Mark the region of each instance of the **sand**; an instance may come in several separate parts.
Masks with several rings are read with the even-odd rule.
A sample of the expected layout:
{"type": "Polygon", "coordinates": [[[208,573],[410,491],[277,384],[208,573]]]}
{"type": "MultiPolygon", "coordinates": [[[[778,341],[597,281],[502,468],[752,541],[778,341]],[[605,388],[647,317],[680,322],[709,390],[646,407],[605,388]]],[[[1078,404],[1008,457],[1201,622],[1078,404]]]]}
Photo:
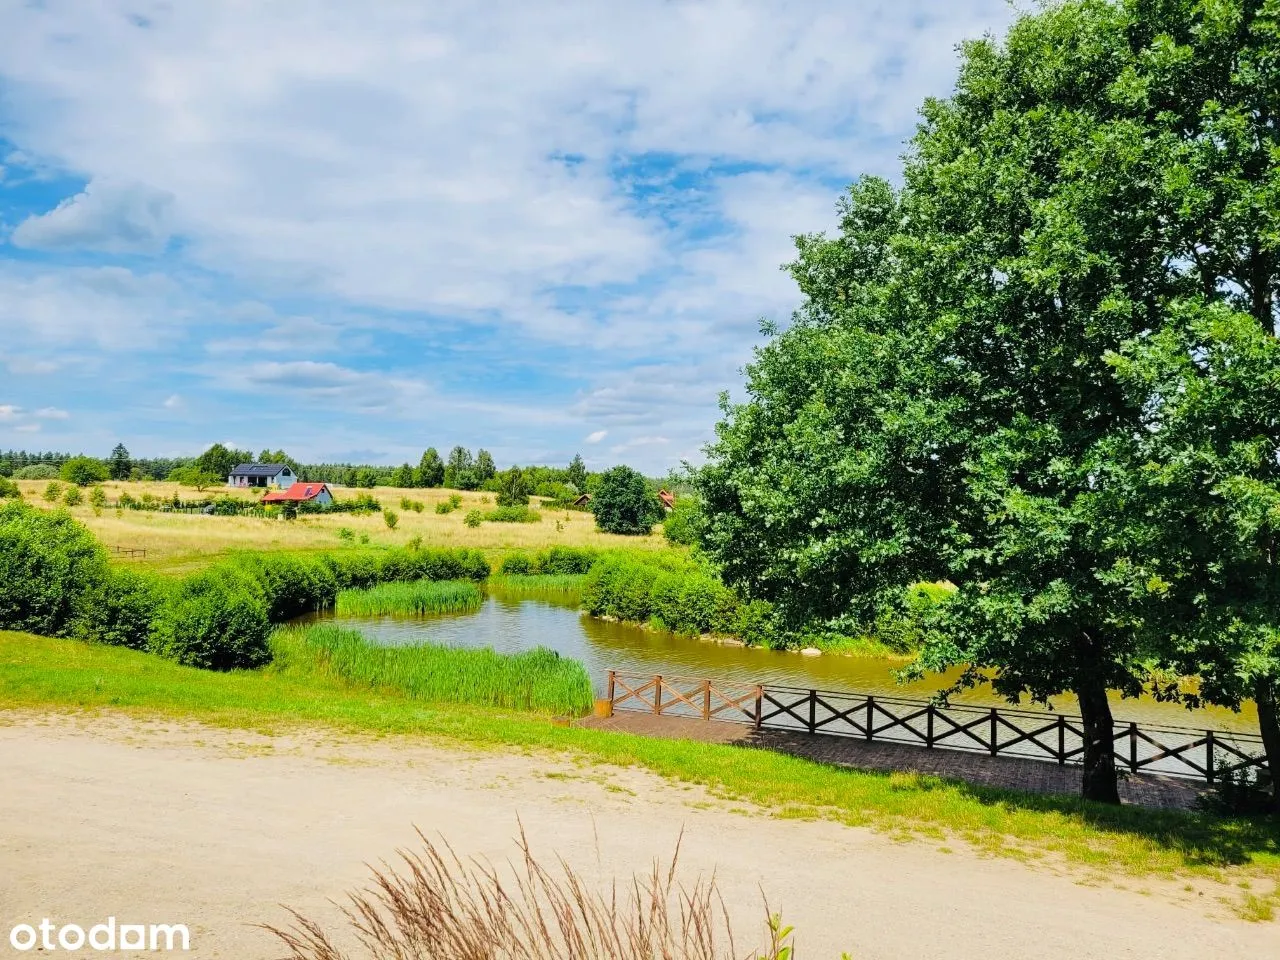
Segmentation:
{"type": "MultiPolygon", "coordinates": [[[[763,920],[762,892],[796,929],[799,958],[815,960],[850,951],[857,960],[1103,958],[1224,958],[1280,956],[1280,924],[1243,922],[1208,894],[1170,883],[1100,882],[1075,871],[981,856],[956,843],[924,840],[901,842],[873,831],[741,812],[699,789],[671,784],[644,772],[583,765],[540,754],[468,752],[417,742],[315,734],[264,735],[114,716],[78,717],[6,715],[0,733],[0,956],[24,956],[7,943],[12,926],[44,918],[87,927],[113,915],[121,922],[186,923],[193,934],[191,957],[248,960],[282,955],[276,940],[253,924],[286,922],[282,903],[337,926],[332,900],[367,882],[368,866],[415,842],[414,828],[443,835],[460,853],[504,861],[514,854],[519,817],[536,852],[561,855],[595,882],[629,875],[670,854],[683,829],[682,867],[686,875],[714,871],[737,923],[739,947],[756,945],[763,920]]],[[[167,955],[125,951],[112,957],[167,955]]],[[[59,956],[109,956],[57,950],[59,956]]]]}

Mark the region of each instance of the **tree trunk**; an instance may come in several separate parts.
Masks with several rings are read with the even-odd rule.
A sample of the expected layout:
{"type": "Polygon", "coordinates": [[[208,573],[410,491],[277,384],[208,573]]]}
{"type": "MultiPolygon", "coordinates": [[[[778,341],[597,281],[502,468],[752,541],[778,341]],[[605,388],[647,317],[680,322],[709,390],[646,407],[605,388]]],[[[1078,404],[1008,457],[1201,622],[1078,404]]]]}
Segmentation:
{"type": "Polygon", "coordinates": [[[1084,735],[1082,795],[1085,799],[1119,805],[1115,760],[1113,719],[1105,685],[1094,676],[1081,681],[1076,692],[1079,700],[1084,735]]]}
{"type": "Polygon", "coordinates": [[[1276,684],[1271,677],[1260,677],[1255,682],[1255,702],[1258,714],[1260,732],[1262,737],[1272,789],[1272,811],[1280,815],[1280,718],[1278,714],[1276,684]]]}

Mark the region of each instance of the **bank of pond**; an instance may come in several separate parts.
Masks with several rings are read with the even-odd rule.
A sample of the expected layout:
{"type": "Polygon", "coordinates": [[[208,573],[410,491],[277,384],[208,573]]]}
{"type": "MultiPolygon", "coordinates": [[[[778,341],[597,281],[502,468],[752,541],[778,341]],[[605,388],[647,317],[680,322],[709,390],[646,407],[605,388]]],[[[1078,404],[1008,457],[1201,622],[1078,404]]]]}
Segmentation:
{"type": "MultiPolygon", "coordinates": [[[[606,670],[780,684],[803,687],[918,696],[932,694],[949,682],[945,676],[902,685],[896,675],[906,658],[843,656],[848,649],[906,654],[911,648],[910,624],[878,624],[875,639],[779,636],[770,626],[766,605],[743,602],[708,569],[682,552],[634,553],[563,547],[507,555],[496,572],[479,550],[411,547],[381,550],[349,549],[316,554],[244,553],[184,578],[170,578],[113,564],[89,531],[71,517],[14,504],[0,505],[0,628],[143,649],[191,666],[213,669],[260,668],[279,658],[282,648],[276,626],[325,627],[307,648],[338,663],[360,684],[379,678],[447,673],[432,648],[464,650],[477,677],[551,676],[527,658],[498,669],[489,657],[510,654],[559,659],[554,675],[581,670],[586,692],[572,693],[557,679],[537,709],[586,709],[592,679],[599,687],[606,670]],[[817,658],[784,651],[801,643],[826,648],[817,658]]],[[[1252,730],[1255,718],[1222,710],[1185,711],[1182,707],[1143,699],[1116,701],[1117,719],[1252,730]]],[[[1004,703],[980,688],[963,695],[967,702],[1004,703]]],[[[411,687],[424,697],[446,686],[415,680],[411,687]]],[[[528,685],[516,684],[514,698],[533,696],[528,685]]],[[[1074,704],[1064,696],[1053,707],[1072,712],[1074,704]]],[[[933,602],[929,588],[920,586],[919,602],[933,602]]]]}

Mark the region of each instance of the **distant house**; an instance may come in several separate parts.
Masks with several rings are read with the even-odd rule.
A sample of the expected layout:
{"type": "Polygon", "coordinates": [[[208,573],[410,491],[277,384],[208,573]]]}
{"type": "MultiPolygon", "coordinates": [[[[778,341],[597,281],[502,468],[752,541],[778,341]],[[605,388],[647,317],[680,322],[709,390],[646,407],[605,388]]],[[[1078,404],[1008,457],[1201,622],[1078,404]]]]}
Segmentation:
{"type": "Polygon", "coordinates": [[[298,482],[285,489],[276,490],[267,494],[263,498],[261,502],[265,505],[290,502],[297,503],[308,502],[324,505],[332,504],[335,500],[327,485],[323,483],[306,483],[298,482]]]}
{"type": "Polygon", "coordinates": [[[670,511],[674,508],[675,500],[674,494],[662,488],[658,493],[657,496],[666,511],[670,511]]]}
{"type": "Polygon", "coordinates": [[[572,502],[574,506],[584,507],[590,504],[591,496],[589,493],[583,493],[572,502]]]}
{"type": "Polygon", "coordinates": [[[288,489],[299,480],[287,464],[264,464],[252,463],[236,465],[228,478],[228,486],[235,488],[263,488],[288,489]]]}

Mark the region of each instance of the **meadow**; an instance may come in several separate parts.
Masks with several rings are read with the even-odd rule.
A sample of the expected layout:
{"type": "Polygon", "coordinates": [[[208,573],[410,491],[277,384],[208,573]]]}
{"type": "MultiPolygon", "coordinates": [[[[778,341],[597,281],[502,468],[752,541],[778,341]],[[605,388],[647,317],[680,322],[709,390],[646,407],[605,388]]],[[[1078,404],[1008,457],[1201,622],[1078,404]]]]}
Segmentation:
{"type": "Polygon", "coordinates": [[[107,548],[144,549],[147,555],[125,561],[167,573],[187,573],[201,568],[230,553],[243,550],[328,551],[351,545],[402,547],[419,538],[430,546],[479,548],[493,560],[513,550],[535,550],[555,545],[659,551],[670,549],[658,526],[650,536],[623,536],[599,532],[589,511],[541,509],[538,522],[516,523],[485,522],[469,528],[464,521],[469,510],[493,511],[493,494],[433,488],[428,489],[380,487],[369,490],[331,487],[336,498],[343,501],[366,493],[399,515],[395,530],[388,529],[382,514],[301,514],[295,520],[155,512],[113,508],[123,491],[138,499],[146,493],[158,498],[192,500],[212,496],[231,496],[251,503],[261,496],[225,487],[211,487],[203,493],[171,482],[133,481],[102,483],[109,505],[96,513],[86,497],[80,505],[51,504],[42,497],[49,481],[16,481],[26,502],[38,508],[63,508],[88,527],[107,548]],[[456,496],[462,505],[443,514],[435,509],[456,496]],[[423,511],[401,509],[401,499],[423,503],[423,511]]]}

